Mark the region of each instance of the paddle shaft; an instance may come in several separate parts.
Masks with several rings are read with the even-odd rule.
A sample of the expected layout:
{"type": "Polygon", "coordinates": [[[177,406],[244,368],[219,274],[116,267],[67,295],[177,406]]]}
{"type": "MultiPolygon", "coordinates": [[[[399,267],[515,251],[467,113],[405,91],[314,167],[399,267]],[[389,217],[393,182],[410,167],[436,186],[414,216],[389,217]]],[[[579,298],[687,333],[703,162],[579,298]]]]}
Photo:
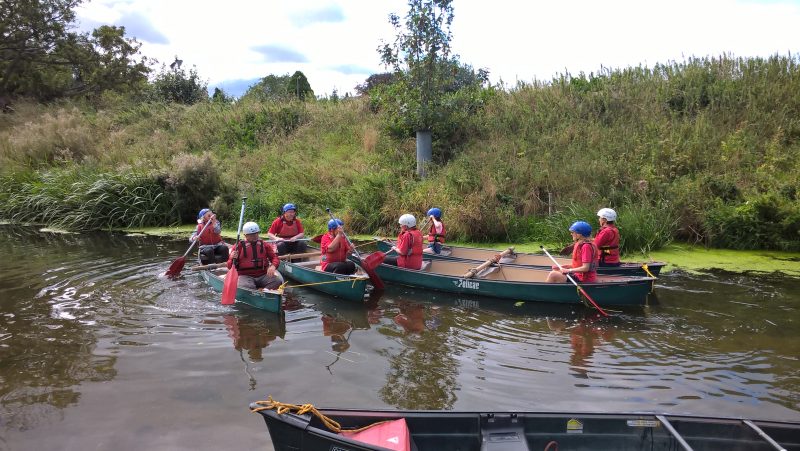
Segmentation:
{"type": "Polygon", "coordinates": [[[192,242],[190,246],[187,250],[183,255],[182,258],[186,259],[185,258],[190,252],[196,243],[198,243],[201,235],[211,223],[213,221],[208,221],[197,236],[195,240],[193,241],[192,242]]]}
{"type": "Polygon", "coordinates": [[[242,199],[242,203],[239,221],[237,229],[237,236],[236,241],[234,246],[238,246],[238,245],[240,238],[242,227],[243,219],[245,208],[245,204],[247,197],[243,197],[242,199]]]}
{"type": "MultiPolygon", "coordinates": [[[[586,297],[599,312],[605,316],[609,316],[588,294],[569,274],[565,274],[565,275],[569,281],[573,283],[580,292],[582,294],[586,297]]],[[[544,252],[559,269],[559,270],[563,270],[562,266],[561,266],[543,246],[539,246],[544,252]]]]}
{"type": "MultiPolygon", "coordinates": [[[[235,298],[238,285],[238,272],[236,268],[238,262],[238,258],[233,261],[232,266],[225,278],[221,300],[221,304],[226,305],[230,305],[235,303],[235,298]]],[[[234,252],[238,252],[238,245],[241,234],[242,225],[246,201],[247,197],[243,197],[238,227],[237,228],[237,237],[234,252]]]]}
{"type": "Polygon", "coordinates": [[[513,252],[513,248],[509,248],[496,255],[475,268],[471,269],[461,277],[467,278],[471,278],[478,274],[479,272],[495,263],[499,262],[500,259],[513,252]]]}

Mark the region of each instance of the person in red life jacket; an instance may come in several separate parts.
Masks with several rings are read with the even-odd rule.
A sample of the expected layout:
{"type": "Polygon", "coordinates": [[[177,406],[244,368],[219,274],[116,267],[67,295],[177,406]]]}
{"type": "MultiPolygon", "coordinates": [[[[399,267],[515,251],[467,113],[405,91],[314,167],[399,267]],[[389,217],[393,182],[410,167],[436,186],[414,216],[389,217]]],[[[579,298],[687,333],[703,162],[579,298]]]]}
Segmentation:
{"type": "Polygon", "coordinates": [[[553,271],[548,274],[547,282],[552,283],[562,283],[567,282],[567,274],[572,275],[579,282],[590,283],[596,281],[596,271],[599,258],[599,252],[591,237],[592,229],[590,225],[583,221],[576,221],[569,229],[575,244],[573,249],[572,260],[571,264],[563,265],[561,269],[556,266],[552,267],[553,271]]]}
{"type": "Polygon", "coordinates": [[[356,264],[346,258],[354,249],[347,239],[343,231],[343,227],[344,223],[338,219],[331,219],[328,223],[328,233],[324,234],[320,242],[321,248],[321,267],[323,271],[341,274],[354,274],[356,271],[356,264]]]}
{"type": "Polygon", "coordinates": [[[428,210],[427,214],[429,218],[430,224],[429,231],[427,237],[428,243],[428,247],[424,249],[424,252],[431,253],[440,254],[446,235],[446,229],[444,224],[441,220],[442,213],[439,208],[434,207],[428,210]]]}
{"type": "Polygon", "coordinates": [[[391,248],[390,252],[393,251],[398,255],[387,255],[383,263],[405,268],[417,270],[421,268],[423,259],[423,239],[421,233],[416,227],[416,218],[410,214],[403,214],[398,221],[401,227],[401,231],[397,239],[397,244],[391,248]]]}
{"type": "Polygon", "coordinates": [[[279,260],[270,243],[265,242],[259,238],[260,227],[254,222],[246,222],[242,229],[245,236],[245,241],[239,241],[234,246],[227,263],[229,269],[235,265],[239,275],[237,287],[256,289],[264,288],[273,290],[281,286],[284,281],[282,275],[277,271],[279,260]]]}
{"type": "Polygon", "coordinates": [[[302,253],[306,252],[307,248],[305,241],[295,241],[304,237],[304,228],[299,218],[297,218],[297,207],[290,202],[283,206],[281,215],[274,220],[269,229],[267,235],[269,239],[278,241],[276,244],[279,255],[302,253]]]}
{"type": "Polygon", "coordinates": [[[620,236],[619,231],[615,224],[617,218],[617,214],[613,209],[607,208],[601,208],[597,214],[600,225],[600,228],[594,240],[594,242],[600,252],[599,266],[610,267],[616,267],[621,265],[619,257],[619,248],[620,236]]]}
{"type": "Polygon", "coordinates": [[[211,210],[206,208],[201,210],[198,215],[198,226],[189,239],[191,243],[198,239],[200,260],[202,264],[217,263],[225,262],[229,256],[229,250],[227,244],[222,240],[221,233],[221,225],[216,216],[211,210]]]}

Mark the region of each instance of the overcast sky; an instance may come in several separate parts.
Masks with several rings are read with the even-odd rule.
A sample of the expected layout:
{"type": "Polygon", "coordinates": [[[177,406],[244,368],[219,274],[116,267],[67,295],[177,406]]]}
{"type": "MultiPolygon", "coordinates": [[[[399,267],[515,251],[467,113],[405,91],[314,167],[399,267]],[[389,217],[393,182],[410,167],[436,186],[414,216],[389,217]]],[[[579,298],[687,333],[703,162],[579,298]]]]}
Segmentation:
{"type": "MultiPolygon", "coordinates": [[[[597,72],[601,67],[619,68],[684,60],[693,56],[718,56],[724,53],[743,57],[797,54],[800,50],[800,0],[722,0],[618,1],[454,0],[453,49],[463,63],[489,70],[491,81],[515,85],[517,81],[548,80],[559,73],[597,72]]],[[[406,0],[297,0],[291,1],[239,0],[89,0],[77,10],[81,29],[90,30],[102,24],[126,26],[126,34],[142,42],[142,54],[168,64],[179,56],[186,69],[195,66],[212,91],[217,85],[234,95],[241,95],[246,88],[268,74],[283,75],[302,70],[318,97],[328,95],[335,89],[342,95],[374,73],[385,72],[376,49],[382,41],[392,41],[395,34],[387,19],[391,12],[404,17],[408,8],[406,0]]]]}

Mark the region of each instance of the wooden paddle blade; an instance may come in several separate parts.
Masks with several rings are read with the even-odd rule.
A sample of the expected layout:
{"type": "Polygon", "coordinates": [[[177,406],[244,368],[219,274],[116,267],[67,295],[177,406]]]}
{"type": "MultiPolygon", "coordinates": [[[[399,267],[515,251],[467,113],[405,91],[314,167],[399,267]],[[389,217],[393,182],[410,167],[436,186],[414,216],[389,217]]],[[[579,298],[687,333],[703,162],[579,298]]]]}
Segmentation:
{"type": "Polygon", "coordinates": [[[573,252],[574,247],[574,243],[565,247],[560,251],[560,255],[565,255],[563,256],[571,255],[573,252]]]}
{"type": "Polygon", "coordinates": [[[238,285],[238,280],[239,276],[235,266],[232,266],[225,277],[222,295],[221,304],[225,305],[229,305],[234,304],[238,285]]]}
{"type": "Polygon", "coordinates": [[[168,269],[165,274],[168,277],[174,277],[179,276],[185,264],[185,257],[180,257],[172,263],[168,269]]]}

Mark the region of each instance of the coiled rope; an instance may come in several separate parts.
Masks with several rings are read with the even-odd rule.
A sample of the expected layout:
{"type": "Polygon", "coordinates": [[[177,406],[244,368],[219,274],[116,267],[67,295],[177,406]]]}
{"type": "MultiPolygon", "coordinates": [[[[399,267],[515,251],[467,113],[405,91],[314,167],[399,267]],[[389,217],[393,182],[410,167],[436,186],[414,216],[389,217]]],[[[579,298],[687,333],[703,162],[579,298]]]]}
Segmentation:
{"type": "Polygon", "coordinates": [[[274,400],[270,395],[267,400],[257,401],[253,404],[260,406],[251,409],[251,413],[257,413],[264,410],[274,410],[280,415],[287,413],[294,413],[298,415],[302,415],[310,413],[317,417],[330,431],[337,433],[342,432],[357,433],[377,425],[388,422],[391,420],[380,421],[361,428],[344,430],[339,423],[323,414],[315,407],[309,403],[299,405],[279,402],[274,400]]]}

